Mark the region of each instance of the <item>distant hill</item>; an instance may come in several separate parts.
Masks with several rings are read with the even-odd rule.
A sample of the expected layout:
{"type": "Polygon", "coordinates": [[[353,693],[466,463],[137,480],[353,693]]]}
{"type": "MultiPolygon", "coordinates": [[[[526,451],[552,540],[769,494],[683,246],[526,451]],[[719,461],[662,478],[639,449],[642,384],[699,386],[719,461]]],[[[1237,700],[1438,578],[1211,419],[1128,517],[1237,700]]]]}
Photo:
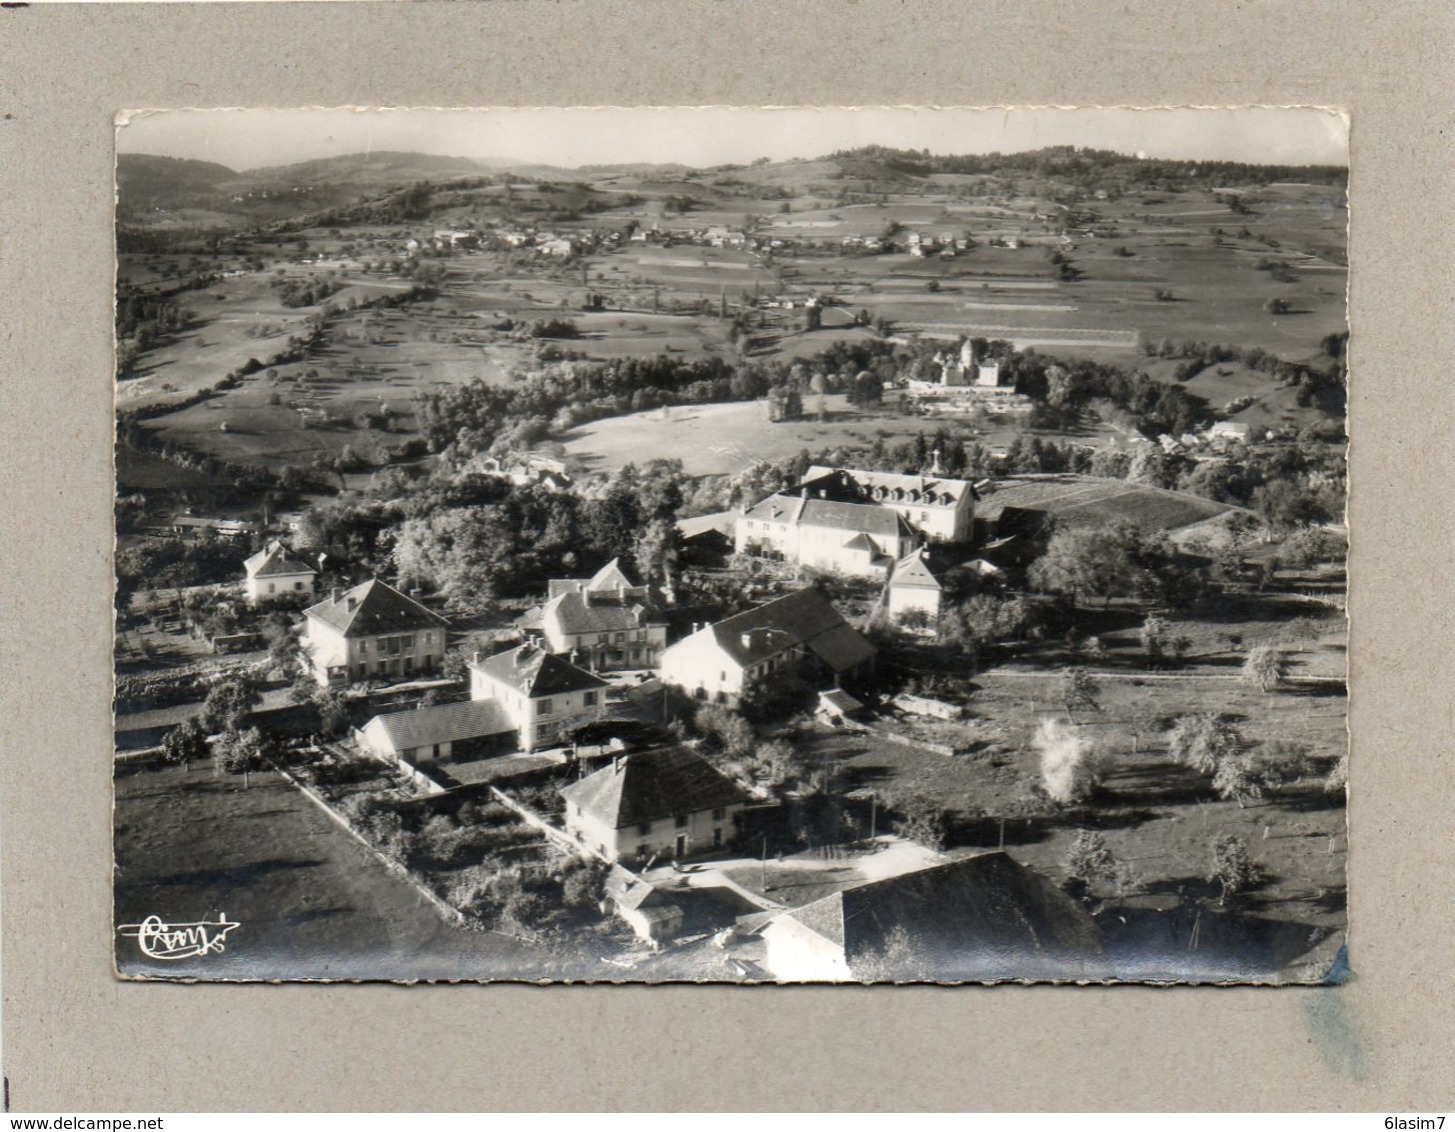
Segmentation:
{"type": "Polygon", "coordinates": [[[119,154],[117,161],[117,184],[123,195],[137,198],[180,192],[214,192],[218,185],[239,178],[237,172],[223,165],[199,160],[139,154],[119,154]]]}
{"type": "Polygon", "coordinates": [[[282,183],[304,185],[343,181],[360,188],[372,185],[395,185],[417,180],[480,174],[503,167],[499,163],[456,157],[415,153],[386,151],[342,155],[286,165],[245,170],[241,175],[246,181],[273,184],[282,183]]]}

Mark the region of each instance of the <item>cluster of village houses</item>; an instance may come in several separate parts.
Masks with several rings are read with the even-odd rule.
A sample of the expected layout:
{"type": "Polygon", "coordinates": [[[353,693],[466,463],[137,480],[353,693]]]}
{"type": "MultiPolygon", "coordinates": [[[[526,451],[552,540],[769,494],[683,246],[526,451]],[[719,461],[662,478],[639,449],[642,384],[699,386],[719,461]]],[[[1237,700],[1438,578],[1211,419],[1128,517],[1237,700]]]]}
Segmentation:
{"type": "MultiPolygon", "coordinates": [[[[735,707],[750,688],[791,674],[819,692],[824,717],[839,719],[861,707],[851,692],[872,670],[876,649],[817,588],[807,586],[720,621],[697,625],[685,637],[669,644],[668,621],[654,593],[613,560],[588,579],[550,579],[544,601],[518,620],[523,643],[469,662],[469,699],[377,715],[354,733],[360,750],[411,768],[487,752],[538,751],[568,745],[581,726],[608,719],[613,686],[605,674],[648,672],[697,701],[735,707]]],[[[855,962],[883,947],[889,924],[917,926],[921,943],[958,939],[945,977],[994,978],[997,972],[953,966],[967,940],[997,941],[1002,950],[968,951],[983,960],[1013,945],[1028,947],[1031,961],[1084,953],[1095,926],[1050,883],[997,852],[878,878],[797,909],[766,907],[753,935],[768,945],[763,965],[775,978],[855,978],[855,962]],[[865,932],[848,930],[854,915],[873,908],[885,918],[865,932]],[[1031,907],[1049,918],[1038,937],[1022,914],[1031,907]]],[[[813,466],[793,489],[773,494],[731,517],[734,550],[883,583],[888,615],[937,615],[942,586],[930,562],[936,544],[971,540],[977,487],[961,479],[813,466]]],[[[756,800],[690,748],[674,745],[622,755],[563,789],[562,842],[610,864],[610,905],[642,938],[656,944],[675,935],[681,926],[680,900],[641,874],[653,861],[678,861],[729,846],[740,813],[756,800]]],[[[321,688],[363,680],[415,680],[439,670],[446,649],[448,623],[416,598],[374,578],[306,607],[301,634],[302,656],[321,688]]],[[[274,540],[245,563],[247,598],[258,603],[285,594],[313,595],[317,573],[307,557],[274,540]]]]}
{"type": "MultiPolygon", "coordinates": [[[[402,249],[410,255],[427,248],[437,253],[482,248],[501,250],[532,249],[545,256],[566,257],[576,253],[601,253],[632,245],[693,246],[758,251],[836,248],[862,254],[905,253],[915,257],[953,258],[972,247],[970,237],[947,232],[934,233],[903,229],[890,236],[847,235],[818,238],[802,235],[782,236],[719,224],[694,227],[664,227],[657,221],[648,226],[631,220],[622,229],[586,227],[568,230],[507,225],[479,228],[436,228],[430,235],[409,237],[402,249]]],[[[767,218],[763,223],[773,228],[838,227],[838,221],[796,221],[784,218],[767,218]]],[[[1009,249],[1021,248],[1023,237],[993,237],[990,242],[1009,249]]]]}

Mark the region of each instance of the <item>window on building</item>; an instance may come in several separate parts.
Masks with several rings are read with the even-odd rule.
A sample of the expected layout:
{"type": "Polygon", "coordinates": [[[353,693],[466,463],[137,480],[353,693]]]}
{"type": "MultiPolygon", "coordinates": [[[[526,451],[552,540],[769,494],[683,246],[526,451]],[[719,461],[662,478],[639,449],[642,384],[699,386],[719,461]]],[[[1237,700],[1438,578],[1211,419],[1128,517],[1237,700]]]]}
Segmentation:
{"type": "Polygon", "coordinates": [[[638,825],[638,831],[639,835],[645,836],[650,834],[652,829],[652,822],[643,822],[638,825]]]}
{"type": "Polygon", "coordinates": [[[620,644],[625,642],[626,634],[622,632],[615,633],[615,643],[620,644]]]}
{"type": "Polygon", "coordinates": [[[366,654],[368,651],[368,640],[360,640],[358,644],[358,650],[360,654],[366,654]]]}
{"type": "Polygon", "coordinates": [[[301,581],[296,581],[294,584],[295,591],[302,591],[305,587],[305,583],[301,581]]]}
{"type": "Polygon", "coordinates": [[[432,631],[424,633],[424,640],[426,645],[432,645],[434,642],[434,635],[432,631]]]}
{"type": "Polygon", "coordinates": [[[724,819],[726,815],[726,811],[725,808],[720,807],[714,809],[712,812],[712,819],[715,821],[720,821],[724,819]]]}
{"type": "Polygon", "coordinates": [[[674,822],[676,828],[686,828],[689,823],[689,819],[687,815],[676,815],[674,822]]]}
{"type": "Polygon", "coordinates": [[[401,644],[404,649],[411,649],[414,645],[414,640],[413,636],[406,636],[401,638],[401,644]]]}
{"type": "Polygon", "coordinates": [[[589,707],[597,706],[597,692],[593,691],[586,691],[583,696],[584,706],[589,707]]]}
{"type": "Polygon", "coordinates": [[[539,701],[538,710],[537,714],[542,717],[551,715],[553,708],[553,702],[551,698],[546,698],[539,701]]]}
{"type": "Polygon", "coordinates": [[[609,643],[610,633],[600,633],[598,636],[598,643],[603,644],[609,643]]]}

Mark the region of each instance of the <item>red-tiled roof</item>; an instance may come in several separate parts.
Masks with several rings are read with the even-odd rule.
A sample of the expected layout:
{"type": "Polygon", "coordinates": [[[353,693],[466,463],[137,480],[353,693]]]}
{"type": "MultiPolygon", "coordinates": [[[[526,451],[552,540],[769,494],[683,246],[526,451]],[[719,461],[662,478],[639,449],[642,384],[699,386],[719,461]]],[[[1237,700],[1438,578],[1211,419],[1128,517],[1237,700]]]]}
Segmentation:
{"type": "Polygon", "coordinates": [[[331,627],[352,638],[443,627],[448,624],[444,618],[380,580],[372,579],[334,598],[330,598],[307,609],[305,615],[331,627]]]}

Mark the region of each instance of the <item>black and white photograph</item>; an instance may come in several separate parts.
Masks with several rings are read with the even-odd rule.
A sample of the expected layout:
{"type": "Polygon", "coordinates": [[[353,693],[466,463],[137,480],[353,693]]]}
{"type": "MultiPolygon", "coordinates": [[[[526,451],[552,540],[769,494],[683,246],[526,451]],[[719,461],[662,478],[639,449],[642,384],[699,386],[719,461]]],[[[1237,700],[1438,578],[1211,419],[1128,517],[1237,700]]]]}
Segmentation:
{"type": "Polygon", "coordinates": [[[825,983],[1332,983],[1346,969],[1348,118],[1324,108],[507,108],[128,110],[116,123],[114,966],[137,980],[825,983]]]}

